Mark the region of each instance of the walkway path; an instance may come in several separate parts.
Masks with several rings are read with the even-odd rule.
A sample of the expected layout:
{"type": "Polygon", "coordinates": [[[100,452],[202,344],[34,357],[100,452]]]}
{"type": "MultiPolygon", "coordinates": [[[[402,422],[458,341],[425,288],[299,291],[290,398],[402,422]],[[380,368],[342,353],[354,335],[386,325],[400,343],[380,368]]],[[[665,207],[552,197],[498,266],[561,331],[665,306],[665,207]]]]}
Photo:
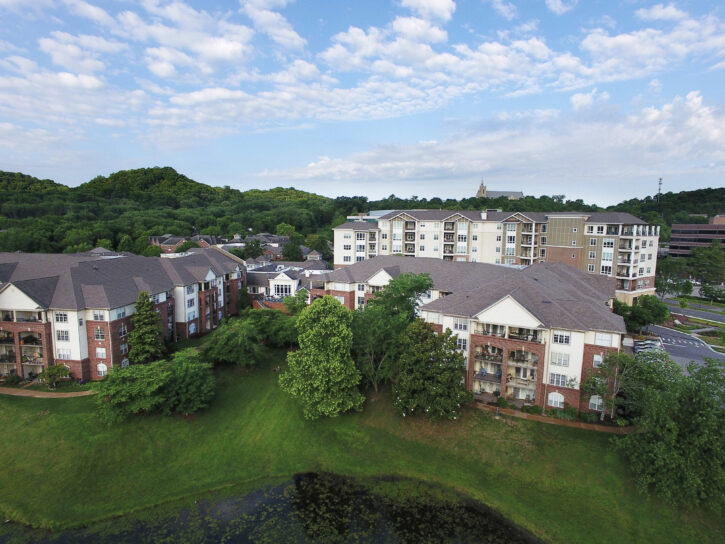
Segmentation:
{"type": "Polygon", "coordinates": [[[97,391],[93,390],[89,390],[63,393],[47,391],[42,391],[4,387],[0,387],[0,394],[4,394],[14,396],[18,396],[34,398],[66,398],[86,396],[93,394],[97,391]]]}
{"type": "MultiPolygon", "coordinates": [[[[552,417],[536,415],[507,408],[498,408],[499,414],[524,419],[545,423],[575,428],[595,431],[616,434],[626,434],[632,431],[634,427],[612,427],[575,421],[563,420],[552,417]]],[[[497,407],[477,402],[476,405],[479,409],[496,412],[497,407]]]]}

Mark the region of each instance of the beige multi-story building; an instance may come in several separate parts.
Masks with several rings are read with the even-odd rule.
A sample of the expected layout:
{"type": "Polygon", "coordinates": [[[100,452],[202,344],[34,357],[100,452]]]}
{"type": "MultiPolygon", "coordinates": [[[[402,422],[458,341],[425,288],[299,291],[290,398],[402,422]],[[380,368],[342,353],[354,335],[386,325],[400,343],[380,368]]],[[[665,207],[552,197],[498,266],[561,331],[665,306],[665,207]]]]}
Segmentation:
{"type": "Polygon", "coordinates": [[[363,216],[334,228],[334,263],[335,269],[381,255],[395,255],[438,258],[444,260],[516,265],[530,265],[542,262],[563,262],[587,273],[611,277],[616,280],[617,299],[631,304],[639,296],[653,293],[660,226],[650,225],[630,214],[617,212],[504,212],[499,210],[473,211],[429,210],[395,210],[383,214],[363,216]]]}

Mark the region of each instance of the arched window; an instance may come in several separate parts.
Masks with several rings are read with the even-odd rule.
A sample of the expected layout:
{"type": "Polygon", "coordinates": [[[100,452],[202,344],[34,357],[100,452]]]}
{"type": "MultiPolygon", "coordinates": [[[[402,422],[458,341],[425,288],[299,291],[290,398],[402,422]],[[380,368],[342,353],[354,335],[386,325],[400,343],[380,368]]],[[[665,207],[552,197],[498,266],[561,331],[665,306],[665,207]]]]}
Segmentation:
{"type": "Polygon", "coordinates": [[[591,395],[589,403],[589,409],[596,411],[602,411],[604,407],[603,406],[603,400],[601,396],[597,395],[591,395]]]}
{"type": "Polygon", "coordinates": [[[129,365],[129,360],[128,358],[124,358],[121,362],[121,367],[124,368],[128,367],[129,365]]]}
{"type": "Polygon", "coordinates": [[[555,392],[551,392],[548,396],[548,405],[554,407],[560,408],[564,408],[564,397],[561,393],[555,392]]]}
{"type": "Polygon", "coordinates": [[[196,333],[196,324],[194,323],[190,323],[189,328],[189,333],[192,334],[196,333]]]}
{"type": "Polygon", "coordinates": [[[106,376],[107,372],[107,365],[103,363],[99,363],[97,366],[97,373],[99,377],[101,377],[106,376]]]}

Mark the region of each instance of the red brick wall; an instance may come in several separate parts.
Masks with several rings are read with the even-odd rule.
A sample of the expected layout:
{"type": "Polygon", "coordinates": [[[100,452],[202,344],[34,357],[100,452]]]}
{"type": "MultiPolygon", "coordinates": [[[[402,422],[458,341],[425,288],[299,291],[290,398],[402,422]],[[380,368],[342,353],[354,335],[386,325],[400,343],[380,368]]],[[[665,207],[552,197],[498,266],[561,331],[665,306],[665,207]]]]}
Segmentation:
{"type": "Polygon", "coordinates": [[[564,397],[565,406],[572,406],[578,409],[580,405],[580,398],[581,394],[580,390],[570,388],[551,385],[547,385],[545,389],[546,391],[546,399],[544,399],[544,407],[548,409],[554,409],[554,407],[548,405],[548,395],[553,392],[561,393],[564,397]]]}
{"type": "Polygon", "coordinates": [[[97,366],[101,361],[106,365],[108,370],[112,369],[111,334],[109,323],[104,321],[99,321],[87,320],[85,323],[88,347],[88,351],[90,368],[90,377],[94,380],[103,378],[98,375],[97,366]],[[104,340],[95,340],[95,332],[96,328],[101,328],[105,334],[104,340]],[[106,358],[101,358],[96,357],[96,348],[106,348],[106,358]]]}
{"type": "Polygon", "coordinates": [[[344,306],[352,310],[356,309],[355,308],[355,299],[357,292],[353,291],[349,292],[333,290],[315,289],[311,289],[311,297],[313,301],[315,297],[328,296],[340,296],[344,297],[344,306]]]}
{"type": "MultiPolygon", "coordinates": [[[[616,348],[606,347],[588,344],[585,344],[583,351],[582,371],[581,380],[582,382],[588,378],[592,373],[596,371],[593,366],[593,361],[594,355],[600,355],[605,356],[610,352],[617,353],[618,349],[616,348]]],[[[578,408],[581,411],[589,412],[589,403],[590,397],[582,394],[578,408]]]]}
{"type": "Polygon", "coordinates": [[[54,364],[53,353],[53,340],[52,336],[51,323],[33,322],[20,322],[4,321],[0,323],[1,330],[12,332],[14,336],[14,348],[16,359],[16,371],[18,375],[23,376],[22,353],[22,346],[20,343],[20,333],[30,332],[39,334],[42,342],[41,354],[43,359],[43,368],[47,368],[47,366],[54,364]]]}
{"type": "Polygon", "coordinates": [[[82,360],[58,360],[56,364],[63,364],[69,367],[73,379],[83,379],[84,381],[88,381],[92,379],[89,359],[87,358],[82,360]]]}

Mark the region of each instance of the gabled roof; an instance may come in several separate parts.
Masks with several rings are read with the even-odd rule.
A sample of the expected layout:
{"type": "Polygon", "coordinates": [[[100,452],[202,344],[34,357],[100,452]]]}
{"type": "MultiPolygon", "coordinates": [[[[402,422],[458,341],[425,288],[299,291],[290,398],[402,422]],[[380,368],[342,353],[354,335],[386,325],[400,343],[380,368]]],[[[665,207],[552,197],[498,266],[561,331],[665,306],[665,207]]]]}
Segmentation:
{"type": "MultiPolygon", "coordinates": [[[[404,214],[418,221],[439,221],[454,220],[459,216],[472,221],[503,222],[519,214],[537,223],[547,222],[550,217],[584,217],[586,222],[593,223],[604,223],[644,225],[646,222],[628,213],[622,212],[561,212],[499,211],[486,211],[486,219],[482,219],[482,212],[474,210],[394,210],[380,217],[379,220],[389,220],[404,214]]],[[[349,222],[335,228],[353,228],[351,224],[374,225],[370,227],[358,227],[359,230],[368,230],[377,228],[377,223],[357,222],[349,222]]]]}
{"type": "Polygon", "coordinates": [[[378,225],[376,222],[360,221],[349,221],[337,226],[332,229],[335,230],[348,230],[361,231],[378,230],[378,225]]]}
{"type": "Polygon", "coordinates": [[[513,270],[504,277],[488,282],[476,289],[459,291],[426,304],[420,309],[452,315],[472,317],[509,295],[547,327],[574,330],[597,330],[626,333],[622,317],[612,312],[607,303],[615,294],[614,279],[588,275],[562,263],[542,263],[519,270],[513,270]]]}

